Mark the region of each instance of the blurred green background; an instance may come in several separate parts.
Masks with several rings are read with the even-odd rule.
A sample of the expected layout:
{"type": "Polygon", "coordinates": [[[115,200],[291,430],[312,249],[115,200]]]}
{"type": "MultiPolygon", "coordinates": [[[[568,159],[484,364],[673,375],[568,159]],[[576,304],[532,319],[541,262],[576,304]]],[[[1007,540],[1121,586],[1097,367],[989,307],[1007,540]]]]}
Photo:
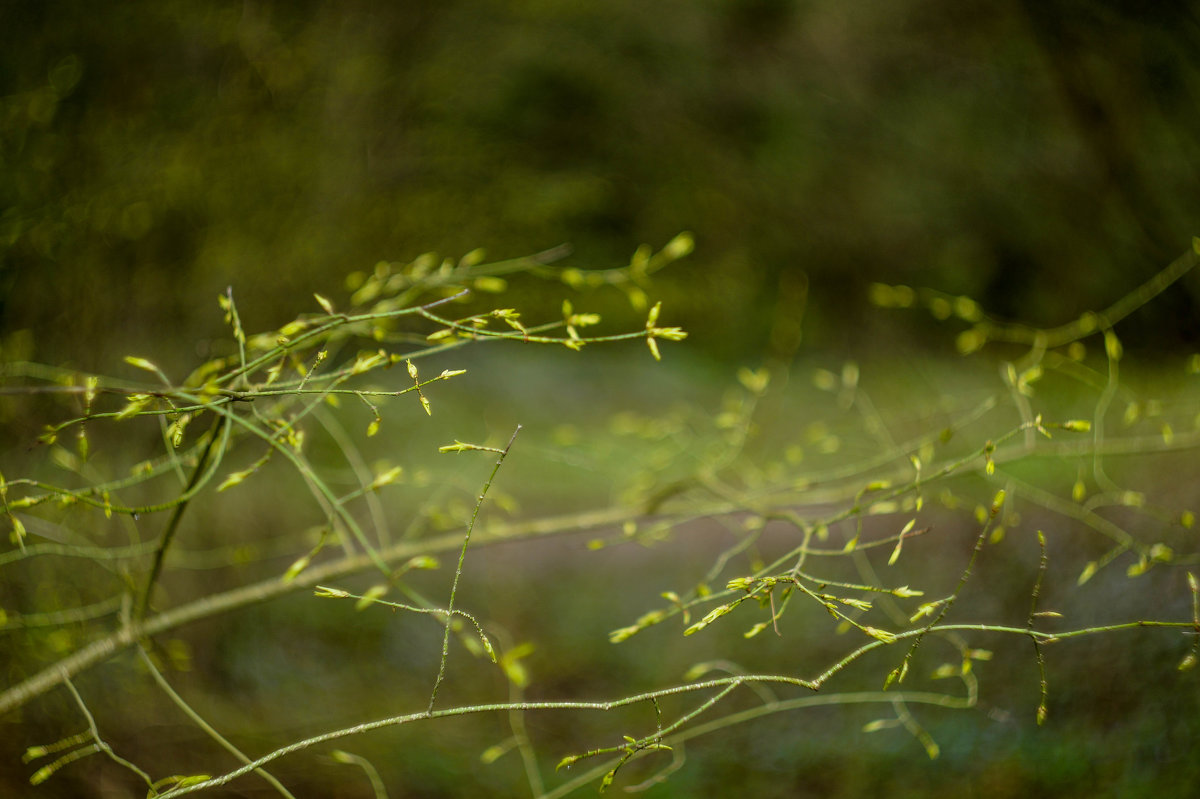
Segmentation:
{"type": "MultiPolygon", "coordinates": [[[[104,365],[137,343],[144,356],[168,360],[218,327],[211,298],[229,285],[261,329],[287,320],[317,292],[336,296],[345,273],[432,250],[455,257],[478,247],[507,258],[570,242],[579,267],[619,265],[643,241],[659,247],[681,230],[694,231],[699,246],[687,266],[663,277],[667,306],[693,334],[692,346],[722,359],[761,355],[769,346],[769,309],[802,272],[811,280],[806,333],[816,348],[852,340],[877,347],[882,334],[862,318],[863,287],[870,281],[926,285],[975,298],[999,315],[1055,323],[1121,296],[1188,247],[1200,198],[1200,31],[1196,3],[1047,2],[703,0],[698,2],[128,2],[109,4],[6,0],[0,4],[0,299],[5,329],[33,328],[42,359],[104,365]]],[[[1197,288],[1193,280],[1145,334],[1157,345],[1196,338],[1197,288]]]]}
{"type": "MultiPolygon", "coordinates": [[[[569,265],[587,270],[625,264],[636,247],[693,231],[696,251],[655,278],[665,322],[690,331],[656,371],[628,365],[627,350],[464,356],[485,378],[487,407],[444,391],[431,427],[383,438],[404,449],[504,435],[534,411],[543,425],[525,433],[508,483],[529,515],[617,499],[631,462],[655,463],[608,420],[626,407],[654,413],[683,398],[715,410],[733,366],[801,355],[831,367],[854,355],[872,376],[900,350],[909,354],[876,385],[897,425],[940,422],[930,398],[948,390],[974,396],[995,372],[985,363],[972,383],[955,361],[952,331],[924,315],[883,313],[866,302],[870,282],[901,283],[971,296],[999,317],[1054,325],[1118,299],[1191,246],[1200,200],[1200,8],[1196,3],[753,0],[542,2],[73,2],[0,0],[0,342],[5,360],[25,358],[111,373],[130,352],[184,374],[228,337],[214,299],[231,284],[248,330],[269,330],[314,307],[313,291],[342,302],[347,273],[433,251],[455,258],[480,246],[499,259],[570,243],[569,265]]],[[[904,733],[861,734],[880,709],[848,707],[785,715],[693,744],[687,767],[648,796],[1186,796],[1199,781],[1196,682],[1174,682],[1175,640],[1133,635],[1086,647],[1056,684],[1055,726],[1035,727],[1036,674],[1029,651],[999,657],[982,713],[924,716],[944,755],[934,762],[904,733]]],[[[314,732],[419,705],[439,647],[434,627],[363,614],[349,627],[341,610],[297,597],[181,632],[174,681],[249,749],[262,752],[314,732]]],[[[635,618],[710,562],[715,544],[582,555],[579,541],[487,555],[463,598],[512,626],[513,640],[538,639],[530,667],[548,696],[612,696],[677,680],[689,664],[739,646],[739,633],[658,650],[608,646],[604,633],[635,618]]],[[[482,768],[477,754],[509,734],[501,719],[491,727],[447,724],[345,742],[384,769],[392,796],[523,796],[515,754],[482,768]]],[[[212,759],[192,758],[197,735],[151,688],[97,675],[88,695],[114,746],[143,764],[209,769],[212,759]]],[[[1200,342],[1200,283],[1194,274],[1120,328],[1127,349],[1145,363],[1193,351],[1200,342]]],[[[224,545],[218,534],[235,517],[265,540],[311,526],[280,482],[188,519],[191,552],[224,545]]],[[[0,753],[0,787],[27,791],[19,750],[76,731],[77,711],[62,691],[31,710],[0,753]]],[[[2,575],[13,595],[72,605],[100,596],[43,566],[2,575]]],[[[1025,612],[1032,555],[1026,550],[985,573],[979,611],[1007,602],[1025,612]]],[[[280,772],[322,796],[367,796],[362,775],[314,758],[280,772]]],[[[134,796],[93,758],[34,795],[134,796]]],[[[179,579],[179,595],[278,572],[311,541],[257,567],[230,564],[179,579]]],[[[828,412],[848,436],[857,428],[829,398],[814,407],[807,381],[773,410],[775,432],[828,412]]],[[[1151,575],[1127,613],[1185,612],[1179,574],[1151,575]]],[[[794,647],[839,650],[825,628],[796,627],[751,665],[789,669],[794,647]]],[[[535,736],[587,747],[625,730],[538,717],[535,736]]],[[[15,646],[8,682],[66,651],[50,634],[15,646]]],[[[482,667],[460,656],[451,675],[463,701],[502,695],[504,680],[472,684],[482,667]]],[[[555,317],[564,286],[514,285],[515,302],[555,317]]],[[[1125,590],[1120,574],[1075,598],[1078,618],[1125,590]]],[[[5,441],[23,440],[49,419],[7,416],[5,441]]],[[[484,471],[426,479],[470,497],[484,471]]],[[[1088,553],[1064,548],[1063,602],[1088,553]]],[[[913,546],[952,577],[961,553],[913,546]]],[[[628,305],[601,296],[575,304],[623,319],[628,305]]],[[[1049,488],[1070,487],[1074,465],[1031,478],[1049,488]]],[[[266,795],[266,785],[248,780],[235,796],[266,795]]],[[[1171,461],[1154,473],[1185,475],[1188,463],[1171,461]]],[[[1123,479],[1150,479],[1133,464],[1123,479]]],[[[442,591],[444,568],[427,586],[442,591]]]]}

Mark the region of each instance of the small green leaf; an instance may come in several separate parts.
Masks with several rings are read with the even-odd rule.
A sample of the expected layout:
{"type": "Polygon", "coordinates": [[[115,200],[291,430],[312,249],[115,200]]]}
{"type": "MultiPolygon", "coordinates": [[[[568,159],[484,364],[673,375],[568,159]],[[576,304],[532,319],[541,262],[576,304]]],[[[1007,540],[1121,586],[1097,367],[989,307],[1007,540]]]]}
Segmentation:
{"type": "Polygon", "coordinates": [[[653,329],[656,324],[661,311],[662,302],[658,301],[651,308],[647,315],[646,327],[647,331],[653,329]]]}
{"type": "Polygon", "coordinates": [[[204,783],[211,779],[210,775],[174,775],[157,780],[153,784],[149,796],[154,797],[167,790],[172,790],[190,787],[204,783]]]}
{"type": "Polygon", "coordinates": [[[388,586],[384,584],[377,584],[368,589],[355,603],[355,610],[360,611],[364,610],[388,593],[388,586]]]}
{"type": "Polygon", "coordinates": [[[358,356],[351,368],[351,374],[356,375],[364,373],[389,362],[387,355],[383,350],[372,353],[363,353],[358,356]]]}
{"type": "Polygon", "coordinates": [[[1077,585],[1082,585],[1092,578],[1098,569],[1098,564],[1094,561],[1092,561],[1087,563],[1077,580],[1077,585]]]}
{"type": "Polygon", "coordinates": [[[147,394],[131,394],[128,398],[126,406],[114,417],[118,420],[127,418],[137,413],[151,400],[151,396],[147,394]]]}
{"type": "Polygon", "coordinates": [[[771,626],[772,622],[761,622],[756,624],[749,630],[742,634],[744,638],[749,639],[757,636],[766,629],[771,626]]]}
{"type": "Polygon", "coordinates": [[[1145,503],[1145,494],[1135,491],[1128,490],[1121,493],[1119,500],[1121,505],[1128,507],[1144,507],[1145,503]]]}
{"type": "Polygon", "coordinates": [[[769,371],[765,369],[751,370],[744,367],[738,370],[737,377],[738,381],[749,391],[753,394],[760,395],[766,390],[770,379],[770,375],[769,371]]]}
{"type": "Polygon", "coordinates": [[[648,336],[646,340],[649,349],[656,361],[660,361],[662,360],[656,339],[652,336],[648,336]]]}
{"type": "Polygon", "coordinates": [[[621,628],[611,631],[608,635],[610,643],[616,644],[628,639],[640,631],[640,627],[634,625],[621,628]]]}
{"type": "Polygon", "coordinates": [[[32,786],[36,786],[41,784],[51,777],[57,769],[56,763],[53,763],[40,768],[30,776],[29,781],[32,786]]]}
{"type": "Polygon", "coordinates": [[[396,482],[402,474],[403,470],[401,466],[395,466],[376,476],[369,487],[370,490],[377,490],[382,487],[396,482]]]}
{"type": "Polygon", "coordinates": [[[332,315],[335,313],[332,303],[326,298],[320,294],[314,293],[313,296],[327,314],[332,315]]]}
{"type": "Polygon", "coordinates": [[[161,374],[159,368],[154,364],[146,359],[134,356],[125,356],[124,361],[129,364],[143,370],[157,374],[161,374]]]}
{"type": "Polygon", "coordinates": [[[496,761],[510,750],[511,747],[500,744],[496,744],[485,749],[480,755],[480,761],[484,764],[490,764],[496,761]]]}
{"type": "MultiPolygon", "coordinates": [[[[757,581],[752,577],[739,577],[729,580],[726,587],[732,590],[738,590],[751,591],[757,581]]],[[[678,601],[678,597],[672,593],[673,598],[672,601],[678,601]]]]}
{"type": "Polygon", "coordinates": [[[987,343],[987,335],[983,328],[979,325],[963,332],[956,338],[956,347],[961,355],[969,355],[981,349],[987,343]]]}
{"type": "MultiPolygon", "coordinates": [[[[302,572],[307,568],[311,561],[311,553],[299,558],[291,564],[285,573],[282,578],[284,583],[290,583],[302,572]]],[[[318,595],[332,595],[330,594],[322,594],[318,592],[318,595]]]]}
{"type": "Polygon", "coordinates": [[[1128,567],[1126,572],[1128,577],[1135,577],[1144,574],[1150,567],[1150,562],[1144,558],[1140,558],[1137,562],[1128,567]]]}
{"type": "Polygon", "coordinates": [[[492,276],[481,276],[474,281],[474,289],[481,292],[496,294],[500,294],[507,290],[508,284],[503,278],[492,276]]]}
{"type": "Polygon", "coordinates": [[[489,638],[485,635],[481,633],[480,635],[480,639],[485,651],[492,663],[498,663],[498,660],[496,652],[489,638]]]}
{"type": "Polygon", "coordinates": [[[865,626],[861,629],[868,635],[886,644],[894,643],[897,639],[896,635],[887,631],[870,626],[865,626]]]}
{"type": "Polygon", "coordinates": [[[226,478],[216,489],[218,493],[240,484],[242,482],[256,470],[252,467],[247,469],[232,473],[226,477],[226,478]]]}
{"type": "Polygon", "coordinates": [[[678,234],[670,241],[665,246],[661,252],[663,256],[671,260],[676,260],[684,257],[692,252],[694,248],[694,236],[689,232],[685,231],[678,234]]]}
{"type": "Polygon", "coordinates": [[[698,622],[685,629],[684,635],[690,635],[703,629],[718,618],[730,612],[734,606],[733,602],[718,606],[713,609],[702,619],[698,622]]]}
{"type": "Polygon", "coordinates": [[[1134,401],[1127,404],[1123,416],[1123,422],[1126,426],[1130,426],[1137,422],[1141,415],[1141,403],[1134,401]]]}
{"type": "Polygon", "coordinates": [[[426,555],[419,555],[413,557],[406,563],[406,567],[410,569],[429,570],[435,570],[441,567],[438,559],[432,556],[426,555]]]}
{"type": "Polygon", "coordinates": [[[884,690],[888,690],[891,685],[901,683],[907,674],[908,668],[907,659],[898,667],[892,670],[885,679],[884,690]]]}
{"type": "Polygon", "coordinates": [[[827,391],[833,391],[837,389],[837,376],[832,372],[822,368],[817,368],[813,374],[813,385],[820,390],[827,391]]]}
{"type": "Polygon", "coordinates": [[[983,317],[982,311],[977,303],[973,300],[964,296],[960,296],[953,299],[954,314],[964,321],[974,323],[981,321],[983,317]]]}
{"type": "Polygon", "coordinates": [[[192,418],[191,414],[186,413],[181,415],[169,425],[167,432],[173,447],[177,448],[181,445],[186,428],[192,418]]]}
{"type": "Polygon", "coordinates": [[[526,642],[515,647],[502,654],[498,660],[498,664],[504,672],[507,678],[516,686],[523,689],[529,685],[530,681],[529,673],[520,660],[531,654],[535,647],[530,643],[526,642]]]}
{"type": "Polygon", "coordinates": [[[27,535],[27,531],[25,526],[19,517],[10,513],[10,520],[12,525],[12,529],[10,535],[10,542],[20,547],[27,535]]]}
{"type": "Polygon", "coordinates": [[[947,663],[941,665],[930,674],[932,679],[945,679],[957,676],[961,673],[960,667],[956,665],[947,663]]]}
{"type": "Polygon", "coordinates": [[[1123,352],[1122,346],[1116,335],[1111,329],[1104,330],[1104,339],[1106,352],[1110,360],[1117,361],[1121,359],[1123,352]]]}

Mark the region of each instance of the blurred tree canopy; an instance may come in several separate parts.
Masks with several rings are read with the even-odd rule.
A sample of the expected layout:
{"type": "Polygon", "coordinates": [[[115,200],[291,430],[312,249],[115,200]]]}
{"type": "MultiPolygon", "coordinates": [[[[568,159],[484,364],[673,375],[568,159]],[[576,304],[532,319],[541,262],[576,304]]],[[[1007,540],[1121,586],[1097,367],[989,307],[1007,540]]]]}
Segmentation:
{"type": "MultiPolygon", "coordinates": [[[[863,321],[865,285],[872,280],[928,285],[974,297],[998,313],[1051,324],[1113,300],[1188,247],[1200,205],[1200,16],[1195,3],[915,0],[867,4],[825,0],[609,0],[583,3],[414,0],[402,3],[160,0],[105,3],[6,0],[0,7],[0,308],[4,332],[33,329],[37,357],[94,366],[130,351],[169,359],[220,327],[213,296],[230,284],[256,329],[285,321],[317,291],[336,297],[345,273],[432,250],[454,256],[484,246],[491,257],[512,257],[570,241],[580,268],[621,264],[642,241],[659,247],[682,229],[696,232],[697,253],[663,277],[668,312],[714,357],[735,357],[767,349],[772,314],[799,315],[808,277],[805,334],[812,345],[836,346],[878,333],[863,321]]],[[[1196,343],[1198,283],[1192,278],[1143,332],[1154,346],[1196,343]]]]}

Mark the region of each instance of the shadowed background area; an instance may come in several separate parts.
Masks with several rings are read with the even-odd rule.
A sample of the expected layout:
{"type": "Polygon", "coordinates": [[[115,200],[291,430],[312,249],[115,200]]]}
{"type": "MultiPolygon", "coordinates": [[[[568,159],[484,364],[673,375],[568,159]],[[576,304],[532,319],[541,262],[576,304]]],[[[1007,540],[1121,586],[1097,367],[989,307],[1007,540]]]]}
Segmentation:
{"type": "MultiPolygon", "coordinates": [[[[273,330],[328,296],[340,310],[378,262],[399,266],[431,251],[455,261],[479,247],[494,261],[571,245],[564,266],[587,272],[625,265],[642,243],[657,250],[689,230],[696,249],[653,277],[665,324],[689,331],[654,364],[642,342],[572,351],[488,344],[420,368],[467,368],[467,378],[429,389],[433,417],[405,396],[389,406],[379,438],[362,438],[371,413],[358,405],[338,412],[365,463],[402,463],[406,472],[385,503],[392,535],[461,532],[490,461],[433,454],[451,440],[500,442],[526,424],[483,514],[512,519],[638,502],[693,477],[729,441],[757,375],[733,379],[738,366],[769,363],[776,369],[731,483],[748,494],[793,472],[813,478],[873,461],[883,440],[935,432],[991,394],[1002,409],[938,443],[938,457],[958,457],[1023,421],[996,370],[1018,347],[962,361],[954,341],[977,306],[996,317],[1051,327],[1112,304],[1191,247],[1200,203],[1200,19],[1197,3],[772,0],[145,2],[0,1],[0,358],[146,378],[121,358],[134,353],[180,378],[202,361],[234,351],[215,299],[231,287],[247,331],[273,330]],[[946,313],[899,313],[871,305],[873,283],[938,289],[946,313]]],[[[874,797],[1186,796],[1200,778],[1196,674],[1178,676],[1179,637],[1136,630],[1052,649],[1052,724],[1035,726],[1039,684],[1031,645],[981,636],[996,660],[977,663],[982,701],[969,713],[918,713],[942,751],[935,761],[904,731],[862,732],[892,709],[851,704],[781,714],[689,742],[684,767],[646,796],[874,797]]],[[[664,625],[612,647],[606,635],[693,585],[745,532],[739,518],[682,525],[673,538],[588,550],[588,536],[469,552],[461,595],[507,651],[522,644],[537,698],[610,698],[678,681],[692,664],[746,651],[741,622],[685,639],[664,625]]],[[[438,625],[375,608],[361,614],[303,592],[161,635],[154,655],[173,685],[246,750],[258,754],[326,729],[425,706],[441,643],[438,625]]],[[[1088,457],[1011,463],[1000,475],[1064,497],[1087,478],[1084,502],[1195,559],[1195,533],[1178,512],[1195,504],[1193,448],[1172,450],[1169,435],[1194,437],[1200,279],[1192,273],[1118,328],[1127,357],[1109,431],[1155,442],[1108,464],[1113,490],[1095,484],[1088,457]],[[1144,514],[1116,486],[1146,492],[1144,514]]],[[[1016,502],[1008,534],[985,552],[956,616],[1024,625],[1038,562],[1034,530],[1049,530],[1055,574],[1043,599],[1078,626],[1121,618],[1189,617],[1184,571],[1155,566],[1131,591],[1123,560],[1082,587],[1075,578],[1111,546],[1076,518],[1016,502]]],[[[243,486],[188,509],[165,581],[165,608],[254,580],[273,580],[314,544],[322,518],[300,479],[277,462],[243,486]]],[[[144,580],[145,555],[130,567],[43,557],[0,562],[0,584],[13,646],[0,658],[5,688],[113,627],[121,588],[144,580]],[[101,620],[24,629],[20,614],[106,603],[101,620]]],[[[371,759],[396,797],[529,796],[516,750],[479,760],[513,732],[500,716],[396,729],[339,743],[371,759]]],[[[160,775],[232,766],[126,656],[77,680],[113,749],[160,775]]],[[[913,540],[888,578],[952,589],[978,527],[973,513],[996,489],[977,468],[931,507],[934,532],[913,540]]],[[[77,396],[0,400],[4,475],[62,480],[62,463],[29,446],[45,425],[79,413],[77,396]]],[[[21,750],[83,729],[79,708],[61,687],[0,726],[0,791],[31,791],[21,750]]],[[[762,670],[824,667],[848,648],[818,607],[786,616],[781,638],[764,632],[740,666],[762,670]]],[[[548,780],[560,755],[616,740],[651,717],[529,716],[548,780]]],[[[315,796],[371,796],[363,773],[333,759],[326,749],[279,764],[280,779],[315,796]]],[[[1105,347],[1060,357],[1088,380],[1046,379],[1037,406],[1087,418],[1104,386],[1105,347]]],[[[33,796],[141,796],[146,787],[98,756],[65,768],[33,796]]],[[[512,682],[454,645],[445,703],[497,701],[512,682]]],[[[130,424],[88,429],[116,475],[163,446],[160,429],[130,424]]],[[[498,303],[554,319],[572,280],[513,280],[498,303]]],[[[641,330],[645,309],[612,290],[573,300],[620,329],[641,330]]],[[[339,489],[357,486],[339,435],[326,427],[306,445],[339,489]]],[[[163,513],[102,521],[84,534],[155,541],[163,513]]],[[[48,514],[28,516],[39,543],[87,543],[48,514]]],[[[414,588],[444,603],[451,553],[437,572],[411,575],[414,588]]],[[[895,659],[876,659],[847,676],[847,685],[875,690],[895,659]]],[[[773,518],[760,545],[764,556],[793,544],[795,531],[773,518]]],[[[267,783],[248,778],[228,795],[272,795],[267,783]]],[[[623,777],[622,787],[653,776],[667,756],[623,777]]],[[[745,571],[760,552],[751,546],[730,560],[745,571]]]]}
{"type": "MultiPolygon", "coordinates": [[[[265,326],[286,319],[316,291],[334,296],[346,272],[432,250],[456,257],[478,247],[505,258],[570,242],[578,267],[619,265],[642,242],[660,246],[681,230],[694,231],[699,247],[686,267],[664,276],[663,294],[699,348],[721,359],[769,349],[771,312],[803,272],[812,286],[805,333],[815,347],[879,343],[881,332],[861,318],[865,285],[871,281],[924,285],[973,297],[995,313],[1042,324],[1057,323],[1127,292],[1188,246],[1199,199],[1200,29],[1194,3],[1058,2],[971,3],[919,0],[874,5],[766,0],[640,3],[436,2],[164,2],[95,8],[67,2],[6,2],[0,5],[0,133],[5,167],[0,172],[0,317],[6,330],[33,328],[42,358],[96,366],[137,344],[162,359],[212,333],[218,322],[209,299],[232,283],[240,302],[265,326]]],[[[1144,334],[1155,346],[1195,340],[1195,281],[1144,334]]]]}

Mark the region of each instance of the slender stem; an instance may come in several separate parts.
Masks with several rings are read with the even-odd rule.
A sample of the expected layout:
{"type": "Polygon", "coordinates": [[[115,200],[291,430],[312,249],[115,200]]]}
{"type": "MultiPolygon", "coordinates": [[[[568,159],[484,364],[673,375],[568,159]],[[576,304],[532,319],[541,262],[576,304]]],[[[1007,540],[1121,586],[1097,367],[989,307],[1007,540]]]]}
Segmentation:
{"type": "Polygon", "coordinates": [[[184,491],[184,498],[176,504],[156,552],[153,564],[140,598],[134,619],[135,625],[143,620],[148,609],[153,590],[161,573],[167,552],[173,540],[184,512],[190,502],[191,495],[205,472],[208,461],[219,433],[223,433],[222,450],[228,441],[229,417],[218,414],[214,419],[208,438],[184,491]]]}
{"type": "Polygon", "coordinates": [[[1200,262],[1199,253],[1194,246],[1153,277],[1102,312],[1090,314],[1054,328],[1040,329],[1017,324],[987,323],[986,330],[989,340],[1019,343],[1039,343],[1043,349],[1052,349],[1085,337],[1097,331],[1096,317],[1102,317],[1110,327],[1143,306],[1189,272],[1200,262]]]}
{"type": "MultiPolygon", "coordinates": [[[[278,576],[201,598],[145,619],[138,629],[140,635],[151,636],[236,609],[246,607],[357,573],[374,566],[374,558],[364,554],[308,567],[291,582],[280,580],[278,576]]],[[[64,677],[70,677],[104,662],[133,644],[138,639],[130,626],[123,626],[104,637],[96,640],[21,682],[0,693],[0,717],[44,694],[64,682],[64,677]]],[[[513,526],[499,526],[488,531],[487,544],[533,539],[570,532],[580,532],[619,524],[637,514],[626,508],[614,508],[585,514],[550,518],[513,526]]],[[[417,555],[444,552],[461,543],[461,538],[455,533],[417,541],[404,541],[378,554],[387,562],[402,562],[417,555]]]]}
{"type": "MultiPolygon", "coordinates": [[[[1045,536],[1040,529],[1037,533],[1040,550],[1039,566],[1036,579],[1031,594],[1031,607],[1026,626],[1032,631],[1035,621],[1042,583],[1048,566],[1048,557],[1045,536]]],[[[1043,723],[1048,713],[1048,682],[1046,674],[1044,654],[1039,637],[1031,635],[1031,639],[1034,647],[1040,680],[1040,700],[1037,712],[1037,721],[1039,725],[1043,723]]]]}
{"type": "Polygon", "coordinates": [[[455,572],[452,582],[450,596],[446,611],[446,621],[438,673],[432,689],[427,712],[432,714],[440,686],[444,678],[449,649],[449,640],[453,624],[454,608],[458,585],[461,575],[469,542],[481,507],[495,477],[522,427],[518,424],[504,450],[498,450],[499,454],[495,464],[477,499],[463,539],[455,572]]]}
{"type": "MultiPolygon", "coordinates": [[[[182,712],[206,734],[243,764],[249,764],[252,760],[213,727],[188,704],[174,689],[155,665],[143,646],[139,644],[137,650],[141,660],[159,687],[182,712]]],[[[257,773],[282,795],[288,799],[295,799],[294,795],[272,775],[263,769],[256,769],[257,773]]]]}
{"type": "Polygon", "coordinates": [[[101,738],[97,724],[81,695],[69,678],[65,678],[65,683],[76,703],[85,717],[97,750],[102,752],[115,762],[133,772],[143,779],[147,786],[153,787],[153,782],[151,778],[146,772],[129,761],[117,755],[112,749],[110,745],[101,738]]]}

